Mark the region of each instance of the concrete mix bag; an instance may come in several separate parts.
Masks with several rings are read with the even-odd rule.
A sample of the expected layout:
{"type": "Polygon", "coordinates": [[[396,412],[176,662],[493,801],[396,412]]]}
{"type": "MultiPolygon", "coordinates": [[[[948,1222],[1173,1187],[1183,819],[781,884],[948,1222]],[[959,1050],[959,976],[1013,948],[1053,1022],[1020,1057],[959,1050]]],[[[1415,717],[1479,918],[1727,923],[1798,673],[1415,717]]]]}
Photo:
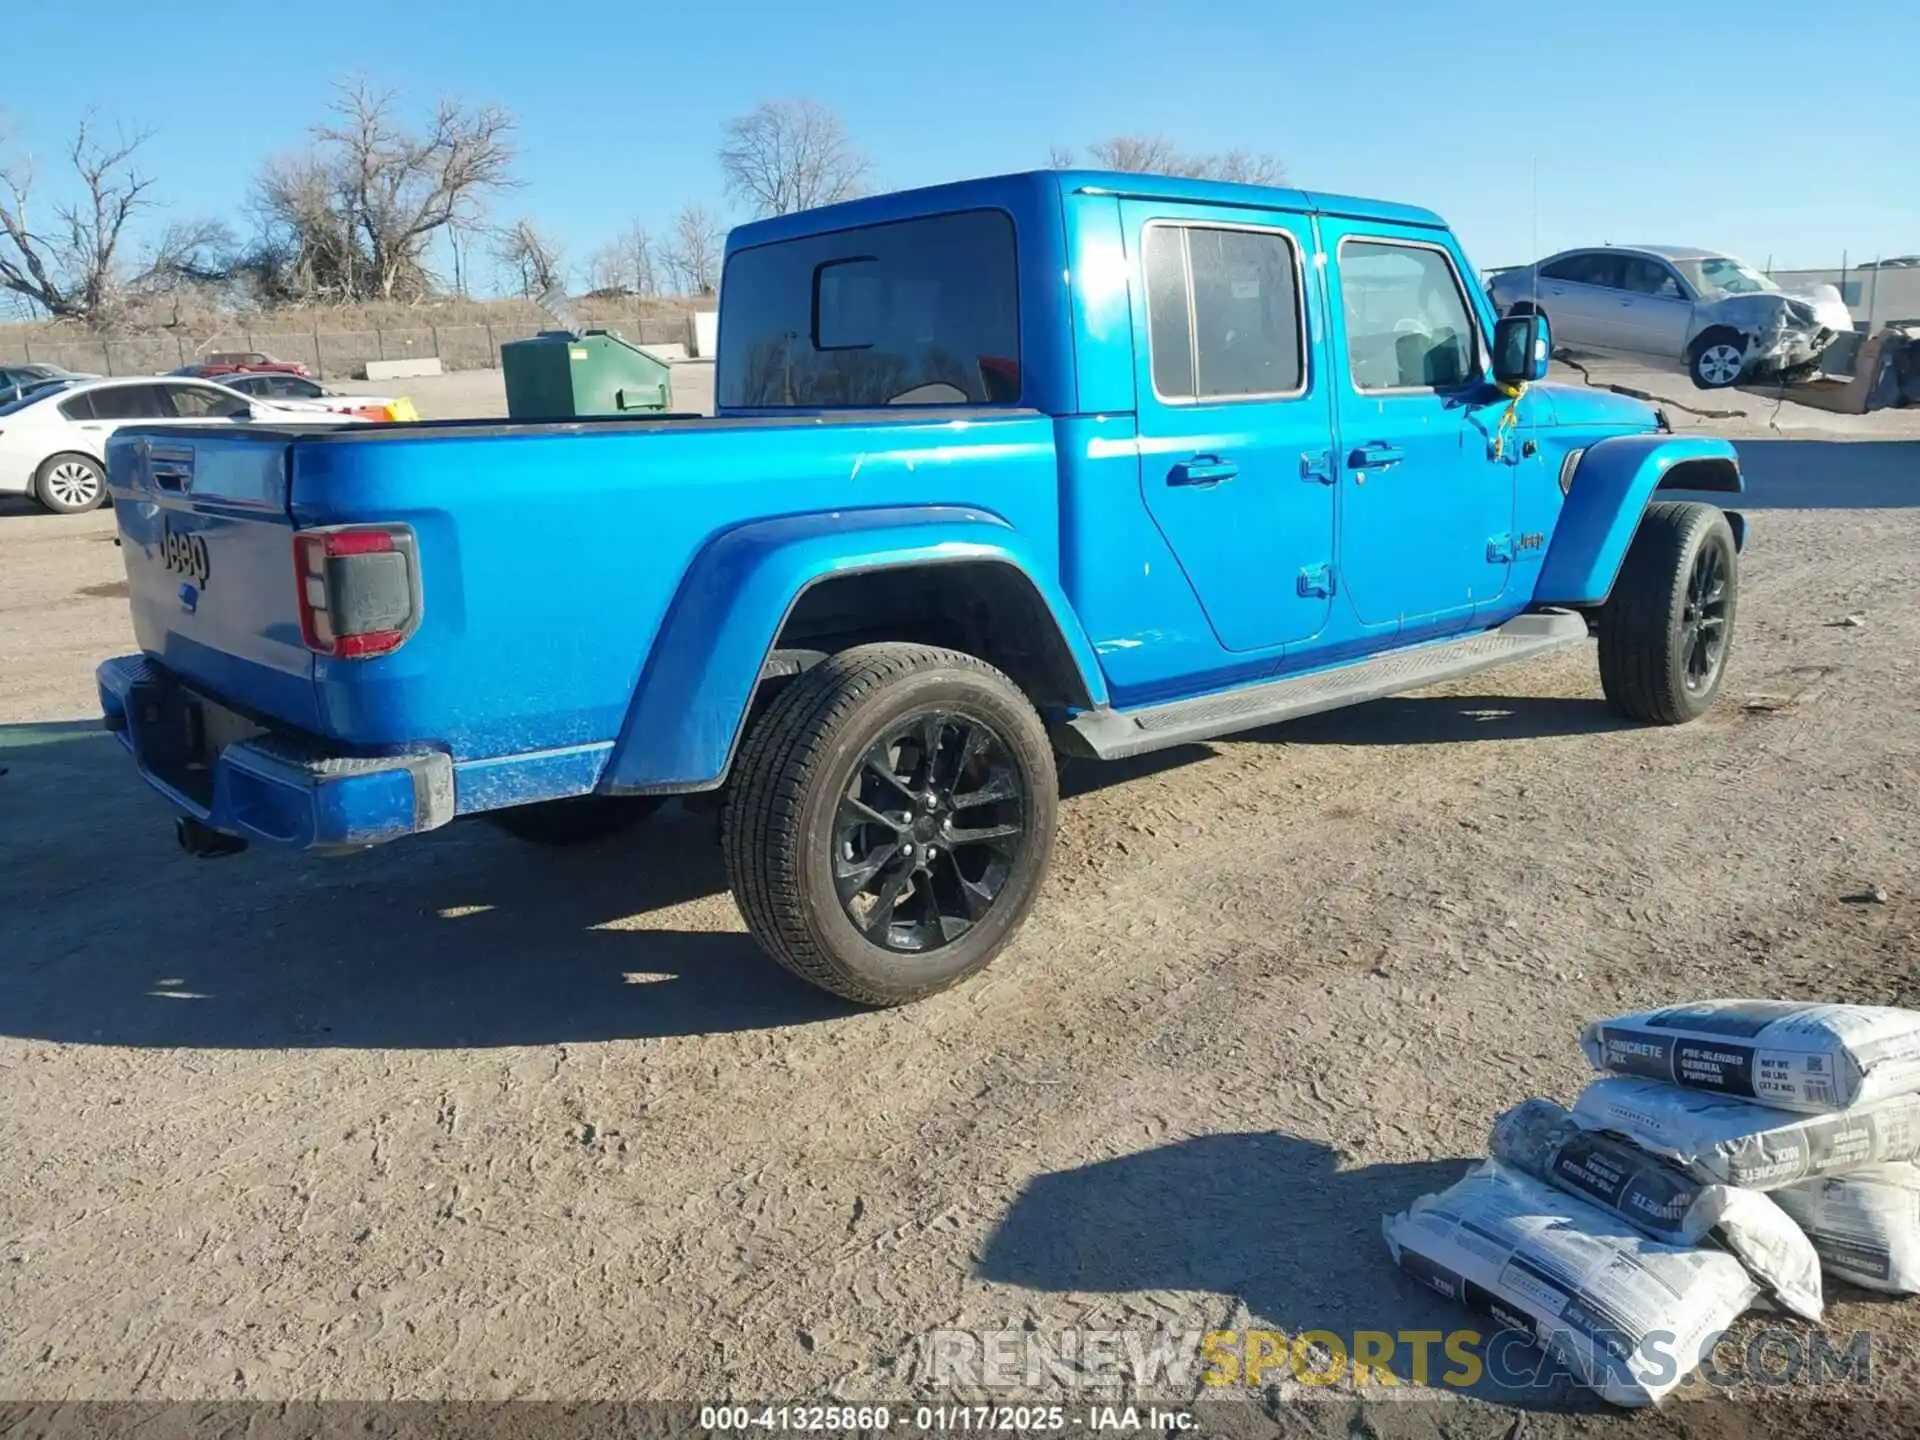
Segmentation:
{"type": "Polygon", "coordinates": [[[1498,1324],[1527,1334],[1605,1399],[1621,1406],[1653,1405],[1680,1384],[1756,1296],[1757,1288],[1737,1259],[1717,1249],[1672,1247],[1650,1239],[1609,1213],[1490,1159],[1446,1191],[1419,1198],[1408,1212],[1384,1218],[1383,1232],[1397,1263],[1414,1278],[1498,1324]]]}
{"type": "Polygon", "coordinates": [[[1597,1021],[1584,1030],[1581,1043],[1594,1069],[1706,1090],[1795,1111],[1831,1112],[1920,1090],[1920,1012],[1895,1008],[1762,1000],[1712,1000],[1597,1021]]]}
{"type": "Polygon", "coordinates": [[[1489,1145],[1494,1159],[1608,1211],[1653,1239],[1675,1246],[1716,1244],[1734,1256],[1778,1307],[1816,1323],[1823,1314],[1820,1256],[1800,1226],[1765,1193],[1695,1180],[1675,1165],[1612,1136],[1583,1129],[1564,1108],[1546,1099],[1531,1099],[1496,1118],[1489,1145]]]}
{"type": "Polygon", "coordinates": [[[1841,1176],[1803,1182],[1772,1192],[1780,1207],[1801,1225],[1830,1275],[1875,1290],[1898,1294],[1920,1293],[1920,1167],[1908,1162],[1866,1167],[1841,1176]]]}
{"type": "Polygon", "coordinates": [[[1842,1174],[1867,1165],[1915,1159],[1920,1153],[1920,1096],[1904,1095],[1840,1113],[1813,1115],[1787,1111],[1644,1079],[1609,1077],[1590,1082],[1576,1101],[1571,1114],[1583,1128],[1613,1132],[1711,1182],[1768,1191],[1796,1182],[1842,1174]]]}

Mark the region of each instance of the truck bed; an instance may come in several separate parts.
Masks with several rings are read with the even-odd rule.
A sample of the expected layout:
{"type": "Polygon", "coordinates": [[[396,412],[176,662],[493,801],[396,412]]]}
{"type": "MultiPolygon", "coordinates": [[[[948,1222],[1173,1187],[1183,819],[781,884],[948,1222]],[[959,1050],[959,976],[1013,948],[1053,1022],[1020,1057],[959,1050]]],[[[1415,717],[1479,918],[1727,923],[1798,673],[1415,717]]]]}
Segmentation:
{"type": "Polygon", "coordinates": [[[613,742],[654,638],[694,558],[743,518],[891,507],[961,505],[1005,521],[1053,565],[1058,553],[1053,421],[1034,412],[945,408],[714,417],[686,416],[526,422],[473,420],[338,427],[259,425],[220,431],[160,426],[122,430],[108,452],[138,644],[163,669],[246,717],[374,754],[392,747],[431,745],[462,761],[613,742]],[[413,528],[423,608],[417,631],[393,655],[353,660],[317,656],[301,642],[291,537],[296,529],[377,522],[413,528]]]}

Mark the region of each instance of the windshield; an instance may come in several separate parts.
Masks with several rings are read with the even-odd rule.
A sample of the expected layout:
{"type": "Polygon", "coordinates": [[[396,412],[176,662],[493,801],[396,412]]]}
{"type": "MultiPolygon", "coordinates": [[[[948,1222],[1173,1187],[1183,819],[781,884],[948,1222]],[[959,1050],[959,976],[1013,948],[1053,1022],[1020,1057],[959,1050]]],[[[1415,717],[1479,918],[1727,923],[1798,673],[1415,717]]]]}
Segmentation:
{"type": "Polygon", "coordinates": [[[1723,296],[1749,294],[1774,291],[1780,288],[1769,277],[1738,259],[1722,256],[1695,259],[1679,259],[1672,262],[1700,294],[1723,296]]]}

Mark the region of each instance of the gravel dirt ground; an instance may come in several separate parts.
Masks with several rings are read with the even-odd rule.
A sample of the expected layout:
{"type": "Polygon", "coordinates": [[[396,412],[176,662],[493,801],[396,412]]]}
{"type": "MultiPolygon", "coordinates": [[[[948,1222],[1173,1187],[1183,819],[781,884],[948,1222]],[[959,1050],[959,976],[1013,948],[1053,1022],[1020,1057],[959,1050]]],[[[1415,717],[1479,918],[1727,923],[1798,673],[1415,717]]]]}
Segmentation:
{"type": "MultiPolygon", "coordinates": [[[[1394,1271],[1378,1219],[1459,1175],[1497,1111],[1534,1093],[1569,1101],[1585,1077],[1575,1035],[1588,1018],[1681,998],[1746,993],[1919,1005],[1920,447],[1764,441],[1743,447],[1755,488],[1736,654],[1723,700],[1704,722],[1671,731],[1623,726],[1602,705],[1590,650],[1116,769],[1072,770],[1053,875],[1021,941],[978,982],[904,1011],[860,1014],[811,990],[759,956],[726,893],[709,819],[671,814],[604,849],[546,854],[473,823],[347,859],[186,859],[119,746],[94,730],[93,665],[132,648],[110,518],[0,512],[0,1394],[19,1399],[897,1399],[945,1394],[927,1375],[928,1332],[945,1328],[1451,1330],[1473,1322],[1394,1271]]],[[[1239,1411],[1253,1428],[1328,1435],[1585,1433],[1610,1423],[1576,1393],[1529,1395],[1522,1423],[1485,1387],[1465,1403],[1366,1407],[1343,1385],[1292,1411],[1278,1389],[1239,1411]]],[[[1871,1331],[1877,1415],[1919,1415],[1920,1308],[1840,1293],[1826,1332],[1871,1331]]],[[[1750,1411],[1676,1401],[1634,1427],[1640,1434],[1755,1434],[1750,1411]]],[[[1769,1430],[1838,1433],[1798,1386],[1747,1386],[1769,1430]]]]}

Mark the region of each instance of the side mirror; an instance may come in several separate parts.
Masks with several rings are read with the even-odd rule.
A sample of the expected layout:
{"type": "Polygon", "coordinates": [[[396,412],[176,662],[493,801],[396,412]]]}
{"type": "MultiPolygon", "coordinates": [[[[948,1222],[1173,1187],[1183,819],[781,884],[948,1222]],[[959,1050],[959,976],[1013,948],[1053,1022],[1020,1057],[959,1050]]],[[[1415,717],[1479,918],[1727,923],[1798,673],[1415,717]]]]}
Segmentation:
{"type": "Polygon", "coordinates": [[[1546,316],[1535,314],[1506,316],[1496,323],[1493,344],[1493,369],[1495,381],[1503,385],[1511,386],[1543,380],[1548,374],[1551,351],[1551,330],[1546,316]]]}

